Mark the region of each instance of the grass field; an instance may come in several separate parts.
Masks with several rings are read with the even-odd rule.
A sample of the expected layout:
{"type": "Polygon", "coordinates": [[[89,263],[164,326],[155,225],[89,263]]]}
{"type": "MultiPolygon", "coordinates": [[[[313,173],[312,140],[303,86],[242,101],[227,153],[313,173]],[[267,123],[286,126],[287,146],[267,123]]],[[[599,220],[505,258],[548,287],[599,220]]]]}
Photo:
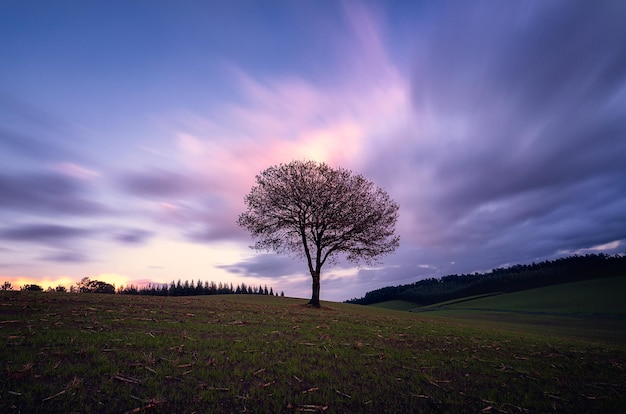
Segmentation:
{"type": "Polygon", "coordinates": [[[448,309],[464,310],[469,309],[487,309],[529,312],[537,312],[570,315],[576,314],[626,315],[626,277],[613,277],[609,278],[596,279],[556,285],[499,295],[477,298],[470,301],[458,301],[443,305],[448,309]]]}
{"type": "Polygon", "coordinates": [[[582,281],[498,295],[491,295],[450,301],[411,310],[417,312],[427,312],[434,317],[443,317],[482,324],[491,323],[503,329],[521,330],[531,332],[621,344],[626,344],[626,277],[614,277],[608,278],[582,281]]]}
{"type": "Polygon", "coordinates": [[[307,412],[358,413],[404,412],[621,412],[626,403],[625,384],[626,345],[500,329],[489,322],[467,321],[433,316],[433,312],[417,314],[355,305],[324,302],[322,310],[304,306],[304,300],[263,296],[145,297],[117,295],[0,292],[0,365],[0,412],[42,412],[123,413],[156,412],[294,413],[307,412]]]}
{"type": "Polygon", "coordinates": [[[407,311],[415,309],[418,307],[415,303],[409,301],[401,300],[392,300],[390,301],[382,302],[370,305],[373,307],[377,307],[386,309],[397,310],[407,311]]]}

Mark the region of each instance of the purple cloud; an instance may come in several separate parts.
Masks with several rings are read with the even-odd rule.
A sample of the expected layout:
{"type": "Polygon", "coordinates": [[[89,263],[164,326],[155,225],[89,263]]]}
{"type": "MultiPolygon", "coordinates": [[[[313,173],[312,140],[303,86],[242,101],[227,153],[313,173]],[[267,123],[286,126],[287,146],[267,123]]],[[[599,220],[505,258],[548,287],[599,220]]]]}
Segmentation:
{"type": "Polygon", "coordinates": [[[268,253],[266,254],[259,254],[237,263],[215,266],[240,276],[249,277],[280,278],[296,274],[300,274],[307,275],[308,270],[304,261],[293,259],[287,256],[268,253]]]}
{"type": "Polygon", "coordinates": [[[29,224],[25,225],[18,225],[6,228],[0,229],[0,237],[9,241],[32,242],[61,242],[81,238],[93,233],[93,231],[86,229],[76,227],[53,224],[29,224]]]}
{"type": "Polygon", "coordinates": [[[164,198],[183,196],[187,196],[202,193],[205,187],[199,177],[192,175],[161,168],[153,168],[141,171],[125,173],[118,178],[118,182],[121,188],[126,192],[131,195],[142,197],[158,197],[164,198]]]}
{"type": "Polygon", "coordinates": [[[579,249],[582,244],[607,242],[626,239],[626,227],[614,225],[625,223],[624,194],[626,139],[626,119],[622,115],[625,96],[618,93],[626,84],[626,50],[615,46],[616,39],[626,37],[626,28],[617,18],[626,10],[620,3],[597,8],[583,2],[569,4],[467,5],[445,11],[428,33],[429,41],[417,48],[412,83],[413,124],[405,141],[376,154],[369,169],[373,174],[398,180],[393,170],[412,171],[401,180],[406,185],[415,184],[415,191],[405,191],[399,204],[409,208],[407,226],[415,230],[409,238],[423,246],[438,246],[451,252],[476,252],[479,246],[489,246],[488,252],[480,252],[487,264],[498,265],[498,254],[489,260],[490,252],[501,250],[516,251],[520,259],[551,255],[564,245],[579,249]],[[393,165],[384,172],[376,166],[393,165]],[[583,225],[589,219],[596,227],[583,225]]]}
{"type": "Polygon", "coordinates": [[[78,251],[62,251],[54,253],[42,255],[39,260],[47,262],[49,261],[54,262],[60,263],[77,264],[87,263],[93,260],[82,252],[78,251]]]}
{"type": "Polygon", "coordinates": [[[141,229],[128,229],[118,232],[114,236],[115,240],[119,241],[125,244],[132,245],[141,245],[147,243],[149,239],[155,235],[154,232],[149,231],[141,229]]]}
{"type": "Polygon", "coordinates": [[[88,190],[85,184],[65,175],[51,172],[36,172],[38,173],[14,174],[0,173],[0,193],[2,197],[0,201],[0,214],[3,210],[24,213],[47,214],[59,215],[95,215],[110,214],[111,210],[106,206],[98,202],[90,200],[87,196],[88,190]]]}

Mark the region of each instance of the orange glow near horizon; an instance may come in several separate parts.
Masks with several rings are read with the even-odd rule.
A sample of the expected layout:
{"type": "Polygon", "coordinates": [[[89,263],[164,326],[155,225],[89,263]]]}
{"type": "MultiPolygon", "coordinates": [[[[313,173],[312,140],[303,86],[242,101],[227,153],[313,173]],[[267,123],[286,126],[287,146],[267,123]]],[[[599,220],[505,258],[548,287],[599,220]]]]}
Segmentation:
{"type": "MultiPolygon", "coordinates": [[[[45,290],[49,288],[53,289],[59,286],[63,286],[69,290],[71,286],[76,285],[82,278],[77,279],[69,276],[50,276],[41,278],[37,278],[22,276],[0,276],[0,283],[4,283],[6,281],[10,282],[14,290],[20,290],[21,287],[28,284],[37,284],[45,290]]],[[[125,286],[133,282],[127,277],[122,275],[111,273],[105,273],[95,276],[86,276],[93,280],[99,280],[114,285],[116,289],[122,286],[125,286]]]]}

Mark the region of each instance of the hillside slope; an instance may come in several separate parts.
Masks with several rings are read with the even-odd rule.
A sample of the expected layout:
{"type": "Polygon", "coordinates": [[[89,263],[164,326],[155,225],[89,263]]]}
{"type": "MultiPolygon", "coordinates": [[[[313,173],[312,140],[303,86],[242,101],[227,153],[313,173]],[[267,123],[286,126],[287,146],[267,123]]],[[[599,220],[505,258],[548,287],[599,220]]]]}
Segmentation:
{"type": "Polygon", "coordinates": [[[510,293],[472,298],[468,298],[440,303],[410,310],[430,317],[450,319],[477,324],[487,323],[495,328],[523,332],[532,332],[544,335],[552,335],[621,344],[626,343],[626,276],[581,281],[510,293]]]}
{"type": "Polygon", "coordinates": [[[357,304],[367,305],[395,300],[401,300],[415,303],[417,307],[471,296],[505,292],[513,292],[557,284],[615,276],[621,276],[626,275],[626,255],[609,256],[604,254],[576,256],[526,265],[517,265],[506,268],[495,269],[488,273],[479,273],[460,275],[450,275],[439,278],[432,278],[421,280],[411,284],[386,287],[365,293],[365,297],[352,299],[346,302],[357,304]]]}
{"type": "Polygon", "coordinates": [[[414,311],[453,310],[482,310],[510,312],[556,314],[573,315],[587,315],[626,316],[626,276],[572,282],[510,293],[478,297],[473,299],[452,301],[414,309],[414,311]]]}

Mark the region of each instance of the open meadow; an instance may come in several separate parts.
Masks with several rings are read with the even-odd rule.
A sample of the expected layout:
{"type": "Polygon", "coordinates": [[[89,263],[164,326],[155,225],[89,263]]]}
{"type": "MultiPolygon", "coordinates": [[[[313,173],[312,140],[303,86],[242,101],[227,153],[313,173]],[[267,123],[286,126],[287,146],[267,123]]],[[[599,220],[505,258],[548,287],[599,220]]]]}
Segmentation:
{"type": "Polygon", "coordinates": [[[178,412],[272,413],[327,412],[332,413],[431,412],[506,413],[545,412],[621,412],[626,404],[625,384],[626,344],[596,336],[588,338],[532,331],[484,320],[436,316],[434,312],[414,313],[363,306],[325,302],[320,310],[304,306],[305,300],[251,295],[227,295],[184,297],[158,297],[114,295],[23,292],[0,292],[0,366],[0,412],[66,412],[99,413],[178,412]]]}
{"type": "MultiPolygon", "coordinates": [[[[553,335],[626,345],[626,276],[578,281],[510,293],[483,295],[455,300],[424,307],[409,309],[414,312],[427,312],[432,316],[442,317],[472,323],[483,324],[487,323],[498,326],[504,329],[553,335]]],[[[405,308],[410,306],[404,303],[405,308]]]]}

